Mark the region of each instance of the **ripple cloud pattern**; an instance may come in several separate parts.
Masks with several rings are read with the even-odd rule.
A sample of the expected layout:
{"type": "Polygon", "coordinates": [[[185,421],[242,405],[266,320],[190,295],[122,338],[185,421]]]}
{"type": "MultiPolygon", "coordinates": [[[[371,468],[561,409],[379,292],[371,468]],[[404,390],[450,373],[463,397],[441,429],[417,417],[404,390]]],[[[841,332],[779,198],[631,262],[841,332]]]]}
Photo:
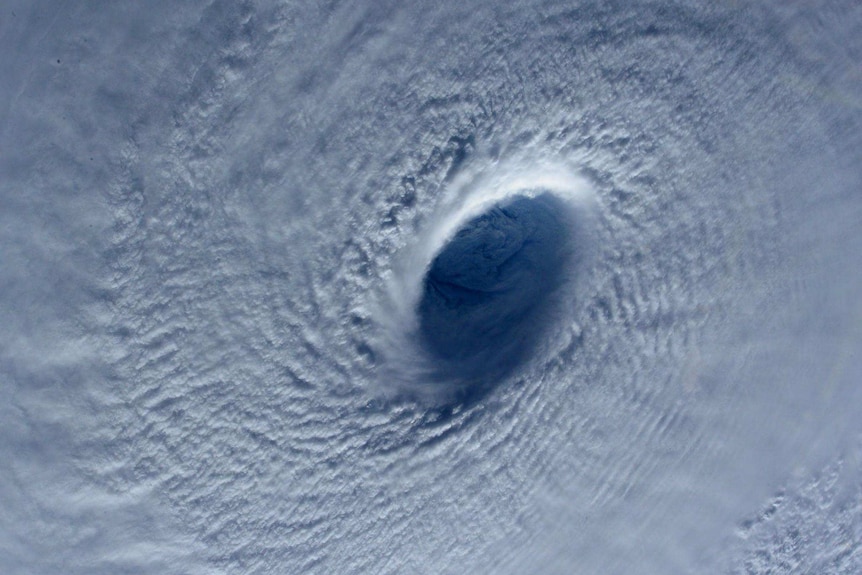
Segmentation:
{"type": "Polygon", "coordinates": [[[0,575],[417,574],[524,575],[766,575],[862,573],[862,265],[862,4],[857,0],[696,1],[688,0],[371,1],[215,0],[116,2],[5,1],[0,4],[0,508],[0,575]]]}

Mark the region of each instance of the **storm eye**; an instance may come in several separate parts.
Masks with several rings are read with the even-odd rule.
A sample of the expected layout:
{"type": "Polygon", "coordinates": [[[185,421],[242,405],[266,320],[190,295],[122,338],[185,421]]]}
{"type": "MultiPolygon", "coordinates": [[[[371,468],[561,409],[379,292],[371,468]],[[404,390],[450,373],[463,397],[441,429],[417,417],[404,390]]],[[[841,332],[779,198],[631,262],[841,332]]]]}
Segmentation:
{"type": "Polygon", "coordinates": [[[566,276],[571,253],[571,222],[564,202],[552,194],[546,192],[533,197],[519,195],[495,206],[467,222],[448,242],[433,260],[424,278],[422,295],[418,306],[419,326],[422,343],[439,373],[460,379],[470,380],[499,377],[517,366],[532,352],[550,320],[554,294],[566,276]]]}

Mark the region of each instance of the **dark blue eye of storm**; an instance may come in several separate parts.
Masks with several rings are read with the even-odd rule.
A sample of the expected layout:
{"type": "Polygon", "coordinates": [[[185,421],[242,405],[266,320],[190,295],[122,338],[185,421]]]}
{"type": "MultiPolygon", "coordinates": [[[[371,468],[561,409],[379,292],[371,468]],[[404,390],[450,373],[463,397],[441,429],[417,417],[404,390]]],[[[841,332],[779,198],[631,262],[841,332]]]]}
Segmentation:
{"type": "Polygon", "coordinates": [[[497,205],[466,223],[449,241],[433,261],[424,279],[423,292],[418,308],[421,339],[440,374],[466,379],[500,376],[517,366],[533,350],[549,321],[552,308],[552,295],[563,282],[572,251],[570,214],[562,200],[548,192],[535,197],[517,196],[497,205]]]}

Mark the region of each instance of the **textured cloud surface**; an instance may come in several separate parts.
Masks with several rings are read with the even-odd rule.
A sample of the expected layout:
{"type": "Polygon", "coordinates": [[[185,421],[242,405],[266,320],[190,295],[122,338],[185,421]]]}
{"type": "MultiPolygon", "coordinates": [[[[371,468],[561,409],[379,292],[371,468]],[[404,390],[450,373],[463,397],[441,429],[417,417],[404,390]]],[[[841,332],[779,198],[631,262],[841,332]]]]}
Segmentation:
{"type": "Polygon", "coordinates": [[[0,8],[0,425],[0,571],[11,574],[224,573],[726,574],[862,573],[862,386],[862,267],[862,9],[857,2],[302,2],[252,1],[73,3],[10,1],[0,8]],[[462,393],[478,381],[482,394],[462,393]]]}

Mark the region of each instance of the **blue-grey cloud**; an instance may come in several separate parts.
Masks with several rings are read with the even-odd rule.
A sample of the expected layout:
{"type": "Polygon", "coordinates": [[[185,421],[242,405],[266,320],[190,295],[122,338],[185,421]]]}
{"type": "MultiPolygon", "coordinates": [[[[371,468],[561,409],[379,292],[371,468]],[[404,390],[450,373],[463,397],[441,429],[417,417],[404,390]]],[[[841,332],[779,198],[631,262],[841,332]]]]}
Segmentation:
{"type": "Polygon", "coordinates": [[[862,17],[856,3],[763,3],[443,2],[323,4],[258,1],[149,2],[139,5],[11,1],[0,8],[0,433],[0,573],[790,573],[799,568],[855,574],[859,556],[856,496],[860,401],[860,195],[862,157],[859,60],[862,17]],[[479,380],[481,392],[468,401],[452,401],[453,386],[479,380]]]}

